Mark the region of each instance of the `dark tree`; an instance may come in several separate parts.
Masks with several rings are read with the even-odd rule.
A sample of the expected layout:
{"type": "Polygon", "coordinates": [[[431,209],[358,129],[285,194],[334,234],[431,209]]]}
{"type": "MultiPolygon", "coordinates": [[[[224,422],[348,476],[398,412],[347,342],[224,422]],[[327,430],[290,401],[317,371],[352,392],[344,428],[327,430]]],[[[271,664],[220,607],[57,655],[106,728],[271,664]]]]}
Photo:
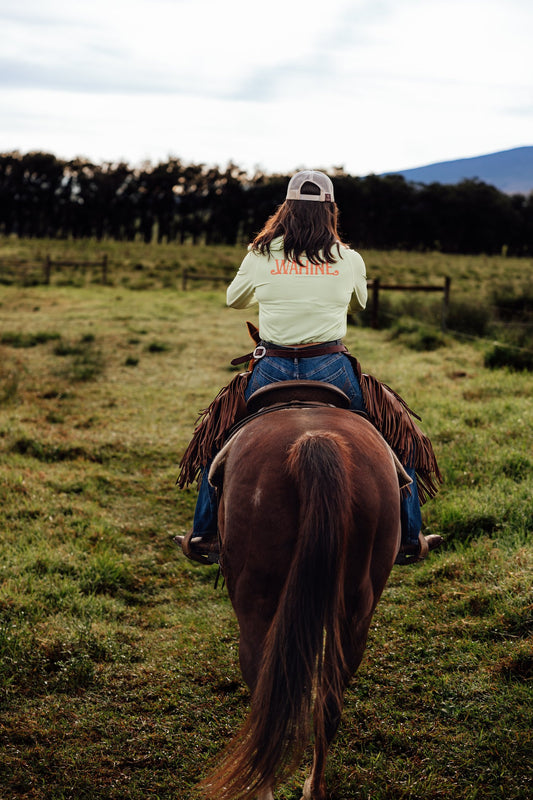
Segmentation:
{"type": "MultiPolygon", "coordinates": [[[[221,169],[200,164],[184,164],[177,158],[132,169],[127,163],[94,164],[85,159],[61,161],[50,153],[0,154],[0,233],[32,237],[87,237],[132,240],[139,234],[147,243],[153,240],[216,244],[248,243],[284,199],[288,175],[257,173],[250,177],[233,162],[221,169]]],[[[385,249],[434,249],[457,253],[497,253],[503,251],[518,255],[533,254],[533,194],[508,196],[477,180],[468,180],[455,185],[407,183],[401,175],[353,177],[337,166],[331,171],[335,181],[336,199],[341,211],[340,224],[343,239],[354,247],[385,249]]]]}

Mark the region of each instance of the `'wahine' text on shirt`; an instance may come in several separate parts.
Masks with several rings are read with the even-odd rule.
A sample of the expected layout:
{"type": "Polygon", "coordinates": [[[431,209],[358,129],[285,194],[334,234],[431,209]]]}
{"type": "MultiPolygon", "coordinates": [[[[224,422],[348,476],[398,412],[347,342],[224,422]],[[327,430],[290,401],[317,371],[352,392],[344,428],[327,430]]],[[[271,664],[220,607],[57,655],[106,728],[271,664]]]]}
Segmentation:
{"type": "Polygon", "coordinates": [[[339,270],[327,262],[316,264],[304,260],[301,265],[295,261],[287,259],[275,259],[276,265],[276,269],[271,270],[271,275],[307,275],[316,276],[320,275],[335,276],[339,276],[339,270]]]}

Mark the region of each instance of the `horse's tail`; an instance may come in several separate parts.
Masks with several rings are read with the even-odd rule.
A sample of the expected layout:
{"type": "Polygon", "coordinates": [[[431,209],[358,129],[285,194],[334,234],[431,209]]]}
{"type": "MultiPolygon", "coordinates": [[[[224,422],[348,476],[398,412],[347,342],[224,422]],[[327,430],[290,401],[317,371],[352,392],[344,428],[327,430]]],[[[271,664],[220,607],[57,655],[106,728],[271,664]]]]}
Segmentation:
{"type": "Polygon", "coordinates": [[[229,746],[219,771],[204,782],[203,789],[207,796],[219,800],[248,799],[270,786],[298,762],[308,741],[313,697],[316,691],[315,718],[315,734],[324,741],[325,720],[322,710],[326,694],[334,706],[341,707],[345,665],[339,629],[344,616],[344,545],[352,514],[348,481],[350,452],[342,437],[334,433],[303,433],[290,448],[287,467],[298,489],[300,505],[298,536],[288,576],[275,617],[266,638],[263,659],[251,702],[251,711],[242,729],[229,746]]]}

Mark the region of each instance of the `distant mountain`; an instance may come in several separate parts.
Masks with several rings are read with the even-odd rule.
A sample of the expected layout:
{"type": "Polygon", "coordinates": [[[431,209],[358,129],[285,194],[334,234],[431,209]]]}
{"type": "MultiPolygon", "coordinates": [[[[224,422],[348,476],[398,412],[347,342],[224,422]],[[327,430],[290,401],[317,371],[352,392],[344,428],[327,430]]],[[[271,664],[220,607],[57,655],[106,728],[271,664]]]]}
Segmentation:
{"type": "Polygon", "coordinates": [[[483,182],[494,186],[504,193],[511,194],[519,193],[528,195],[533,189],[533,146],[526,146],[475,157],[437,163],[421,167],[384,173],[388,175],[396,174],[402,175],[407,181],[426,184],[433,183],[454,184],[466,179],[476,178],[483,182]]]}

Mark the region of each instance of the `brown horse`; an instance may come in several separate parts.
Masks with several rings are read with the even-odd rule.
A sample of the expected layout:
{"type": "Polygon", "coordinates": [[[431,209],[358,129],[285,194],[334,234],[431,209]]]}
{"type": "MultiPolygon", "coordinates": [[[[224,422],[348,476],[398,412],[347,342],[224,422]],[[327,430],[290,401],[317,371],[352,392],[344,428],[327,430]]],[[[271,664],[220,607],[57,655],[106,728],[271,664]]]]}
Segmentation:
{"type": "Polygon", "coordinates": [[[279,407],[247,423],[224,447],[213,464],[209,478],[220,489],[219,526],[221,538],[221,564],[240,629],[240,661],[243,677],[251,690],[251,709],[245,724],[229,746],[219,768],[201,784],[204,796],[218,800],[273,800],[272,787],[297,764],[310,737],[311,718],[314,726],[314,756],[311,774],[305,784],[302,800],[326,800],[325,767],[328,748],[340,721],[344,690],[361,662],[373,613],[393,565],[400,541],[400,494],[397,467],[389,447],[369,421],[349,411],[324,404],[311,407],[279,407]]]}

